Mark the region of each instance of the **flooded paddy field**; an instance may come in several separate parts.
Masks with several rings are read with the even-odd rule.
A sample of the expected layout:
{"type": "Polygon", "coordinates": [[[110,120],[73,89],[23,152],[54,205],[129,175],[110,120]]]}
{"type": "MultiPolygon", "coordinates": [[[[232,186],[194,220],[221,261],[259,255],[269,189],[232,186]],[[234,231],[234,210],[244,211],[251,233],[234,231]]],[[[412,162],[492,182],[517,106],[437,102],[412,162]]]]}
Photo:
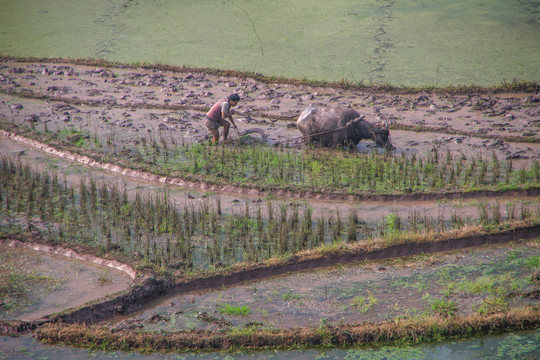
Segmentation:
{"type": "Polygon", "coordinates": [[[361,323],[372,322],[377,323],[424,316],[445,316],[467,315],[479,311],[486,314],[502,310],[499,306],[517,307],[537,303],[539,287],[533,280],[533,273],[540,264],[540,248],[537,240],[505,246],[489,247],[386,261],[367,262],[360,264],[339,266],[275,277],[214,291],[190,292],[158,298],[124,320],[120,317],[114,320],[114,329],[137,328],[156,331],[165,330],[170,331],[254,326],[289,328],[326,324],[361,323]]]}
{"type": "Polygon", "coordinates": [[[5,295],[6,290],[9,295],[3,296],[0,308],[0,319],[5,320],[19,319],[26,321],[33,321],[107,296],[126,289],[132,284],[132,278],[127,274],[121,271],[89,262],[69,258],[65,256],[22,247],[2,240],[0,244],[0,284],[5,295]]]}
{"type": "Polygon", "coordinates": [[[301,217],[309,208],[315,216],[335,217],[338,213],[345,217],[352,211],[358,211],[361,221],[373,228],[390,215],[396,215],[406,225],[414,216],[427,217],[434,222],[443,221],[447,226],[451,226],[452,217],[460,217],[464,222],[476,220],[483,205],[490,207],[497,205],[502,217],[507,218],[512,205],[515,215],[519,216],[519,204],[524,203],[536,206],[539,199],[535,196],[504,194],[500,196],[483,199],[427,200],[361,201],[363,202],[337,200],[297,199],[289,199],[278,196],[270,196],[264,197],[223,192],[203,191],[171,185],[164,185],[159,181],[128,176],[70,161],[62,157],[48,155],[39,150],[4,137],[0,137],[0,151],[16,157],[24,163],[41,170],[57,173],[59,178],[71,186],[77,187],[82,179],[91,178],[100,183],[109,184],[116,184],[125,189],[132,200],[138,193],[159,195],[164,193],[178,208],[208,206],[216,208],[218,203],[223,213],[230,214],[244,213],[247,206],[267,217],[270,203],[276,210],[282,206],[298,210],[301,217]]]}
{"type": "Polygon", "coordinates": [[[158,63],[260,72],[267,75],[339,81],[343,79],[366,84],[390,84],[398,86],[498,85],[503,82],[540,80],[538,53],[540,49],[538,41],[539,10],[537,1],[455,1],[449,4],[424,0],[386,1],[363,0],[353,3],[342,0],[329,3],[319,1],[307,4],[280,0],[257,2],[243,0],[205,3],[179,3],[171,0],[153,2],[117,0],[90,5],[82,1],[64,1],[4,0],[0,9],[0,50],[6,55],[83,58],[101,58],[113,61],[158,63]]]}

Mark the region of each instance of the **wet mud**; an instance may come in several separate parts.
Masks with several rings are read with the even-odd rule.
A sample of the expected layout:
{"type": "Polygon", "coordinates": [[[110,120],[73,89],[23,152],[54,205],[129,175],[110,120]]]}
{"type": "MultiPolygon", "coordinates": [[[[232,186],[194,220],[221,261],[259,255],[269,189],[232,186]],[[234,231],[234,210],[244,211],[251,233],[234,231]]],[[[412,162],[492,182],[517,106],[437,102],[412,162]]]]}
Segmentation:
{"type": "MultiPolygon", "coordinates": [[[[219,77],[198,73],[180,73],[143,69],[100,68],[68,64],[22,63],[8,61],[1,64],[0,90],[5,95],[0,108],[0,115],[15,122],[30,121],[39,129],[46,125],[50,130],[75,126],[104,137],[108,134],[115,133],[115,141],[132,141],[142,133],[157,132],[166,137],[174,137],[187,142],[200,141],[208,137],[204,122],[204,112],[215,102],[233,92],[239,93],[242,99],[235,112],[240,130],[259,127],[267,134],[269,143],[284,142],[302,136],[294,127],[295,119],[307,105],[352,107],[366,116],[366,120],[375,123],[387,120],[391,126],[422,126],[433,131],[432,135],[408,131],[391,133],[394,144],[401,151],[409,153],[429,151],[433,147],[462,151],[467,154],[494,151],[500,158],[527,159],[539,159],[538,133],[540,124],[540,105],[538,95],[525,93],[509,94],[478,94],[462,95],[421,93],[412,95],[395,95],[371,91],[320,88],[303,85],[269,84],[249,79],[219,77]],[[502,137],[500,139],[484,139],[485,135],[502,137]],[[503,141],[505,136],[514,138],[512,142],[503,141]],[[451,135],[452,131],[468,135],[451,135]],[[443,129],[448,129],[451,134],[445,134],[443,129]],[[519,145],[519,139],[523,139],[524,145],[519,145]]],[[[360,144],[359,149],[371,148],[373,144],[366,142],[360,144]]]]}
{"type": "Polygon", "coordinates": [[[13,287],[17,293],[22,292],[21,298],[15,304],[9,297],[2,299],[2,305],[0,309],[0,318],[10,320],[16,319],[33,322],[50,315],[56,313],[88,303],[129,288],[135,275],[135,271],[124,264],[92,256],[78,254],[72,250],[43,245],[0,240],[0,249],[2,259],[1,274],[3,285],[13,287]],[[18,274],[21,270],[25,274],[18,274]],[[22,261],[24,267],[20,267],[22,261]],[[9,284],[14,281],[18,283],[9,284]]]}

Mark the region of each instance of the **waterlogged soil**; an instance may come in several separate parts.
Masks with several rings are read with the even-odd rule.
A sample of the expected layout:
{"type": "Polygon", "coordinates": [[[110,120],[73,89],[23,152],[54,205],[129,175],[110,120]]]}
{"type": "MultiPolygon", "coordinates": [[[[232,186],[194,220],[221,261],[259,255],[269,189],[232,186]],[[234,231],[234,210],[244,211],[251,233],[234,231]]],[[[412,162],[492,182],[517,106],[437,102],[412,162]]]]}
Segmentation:
{"type": "MultiPolygon", "coordinates": [[[[235,119],[241,131],[257,128],[264,130],[267,144],[286,143],[292,145],[299,144],[301,134],[295,127],[296,118],[308,105],[352,107],[366,116],[367,121],[380,124],[386,121],[392,126],[424,126],[434,132],[390,131],[396,154],[426,153],[436,148],[441,152],[448,150],[461,152],[467,157],[482,155],[515,160],[516,166],[526,165],[540,158],[540,143],[525,143],[531,139],[538,140],[540,127],[540,97],[533,94],[475,94],[458,95],[421,93],[410,95],[398,95],[369,91],[344,90],[285,84],[265,84],[254,80],[212,76],[199,73],[178,73],[148,69],[110,69],[64,64],[34,63],[20,63],[7,61],[0,64],[0,88],[4,93],[0,106],[0,117],[19,125],[32,126],[40,131],[70,128],[82,130],[113,147],[130,146],[142,138],[189,143],[208,139],[204,113],[211,105],[233,92],[240,93],[241,101],[236,110],[235,119]],[[525,142],[503,140],[508,136],[522,138],[525,142]],[[39,100],[22,98],[17,95],[22,93],[39,100]]],[[[372,141],[362,141],[357,148],[363,152],[373,151],[375,147],[372,141]]],[[[263,140],[256,133],[253,141],[263,140]]],[[[231,139],[237,135],[232,130],[231,139]]]]}
{"type": "Polygon", "coordinates": [[[233,326],[267,326],[279,328],[294,328],[324,323],[331,324],[372,322],[376,323],[392,321],[399,318],[430,316],[466,315],[473,313],[538,303],[539,284],[532,280],[532,273],[539,268],[540,242],[535,240],[510,246],[491,246],[433,255],[421,255],[410,258],[363,263],[295,273],[214,291],[201,291],[156,299],[142,310],[127,317],[117,317],[113,322],[115,328],[141,328],[149,330],[169,330],[216,329],[233,326]],[[500,298],[502,303],[495,302],[500,298]]]}
{"type": "Polygon", "coordinates": [[[277,360],[293,359],[304,360],[319,359],[332,360],[345,359],[349,360],[374,359],[429,360],[449,360],[454,359],[473,360],[478,358],[493,360],[520,359],[537,359],[540,355],[537,345],[540,340],[540,330],[533,330],[501,335],[493,335],[470,339],[458,340],[442,343],[432,343],[415,346],[396,346],[318,349],[271,350],[253,351],[187,353],[183,354],[175,353],[147,353],[107,352],[49,345],[40,343],[27,336],[16,337],[0,337],[0,359],[20,360],[37,359],[75,359],[90,358],[98,360],[104,359],[117,359],[152,360],[156,359],[175,360],[266,360],[270,359],[277,360]]]}
{"type": "Polygon", "coordinates": [[[27,321],[34,321],[51,314],[63,311],[126,289],[131,285],[132,280],[126,273],[88,262],[68,258],[62,255],[51,254],[19,247],[15,248],[5,244],[0,244],[0,285],[3,289],[8,290],[0,300],[0,319],[15,319],[27,321]]]}

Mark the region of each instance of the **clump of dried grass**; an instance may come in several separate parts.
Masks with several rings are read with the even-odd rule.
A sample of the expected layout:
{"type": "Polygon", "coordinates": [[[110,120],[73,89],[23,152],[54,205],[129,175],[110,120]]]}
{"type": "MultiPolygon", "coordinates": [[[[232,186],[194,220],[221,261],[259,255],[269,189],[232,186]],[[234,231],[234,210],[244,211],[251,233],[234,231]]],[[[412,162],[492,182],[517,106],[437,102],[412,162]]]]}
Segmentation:
{"type": "Polygon", "coordinates": [[[82,325],[48,324],[38,329],[35,336],[42,341],[110,350],[168,351],[212,349],[306,346],[332,346],[383,343],[415,343],[499,332],[537,328],[540,324],[540,306],[529,306],[487,316],[474,315],[446,318],[429,317],[419,319],[399,320],[378,324],[369,323],[365,324],[332,325],[322,324],[318,326],[282,330],[278,329],[240,329],[236,328],[225,331],[196,330],[192,331],[166,332],[134,331],[130,330],[116,331],[106,326],[94,325],[90,326],[82,325]]]}

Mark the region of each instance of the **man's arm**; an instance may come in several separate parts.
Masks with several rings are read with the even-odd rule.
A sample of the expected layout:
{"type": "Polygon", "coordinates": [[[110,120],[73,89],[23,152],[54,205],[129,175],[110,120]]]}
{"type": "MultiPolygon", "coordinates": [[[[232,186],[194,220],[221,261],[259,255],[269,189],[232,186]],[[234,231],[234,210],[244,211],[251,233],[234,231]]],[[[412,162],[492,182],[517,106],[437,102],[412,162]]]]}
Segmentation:
{"type": "Polygon", "coordinates": [[[232,110],[229,104],[229,106],[222,107],[222,118],[227,118],[236,130],[237,128],[237,127],[232,117],[232,110]]]}
{"type": "Polygon", "coordinates": [[[231,114],[229,113],[228,117],[227,117],[228,119],[231,123],[236,130],[237,128],[237,127],[233,119],[231,114]]]}

